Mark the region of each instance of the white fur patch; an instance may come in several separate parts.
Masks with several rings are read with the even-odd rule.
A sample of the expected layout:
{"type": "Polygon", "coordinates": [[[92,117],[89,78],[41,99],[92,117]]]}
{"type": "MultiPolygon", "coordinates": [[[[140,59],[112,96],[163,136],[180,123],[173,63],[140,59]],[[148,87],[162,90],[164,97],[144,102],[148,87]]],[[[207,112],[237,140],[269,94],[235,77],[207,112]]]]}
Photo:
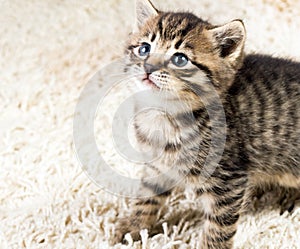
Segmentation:
{"type": "Polygon", "coordinates": [[[213,211],[213,207],[215,203],[215,198],[210,194],[205,193],[201,195],[200,200],[203,207],[205,213],[212,213],[213,211]]]}

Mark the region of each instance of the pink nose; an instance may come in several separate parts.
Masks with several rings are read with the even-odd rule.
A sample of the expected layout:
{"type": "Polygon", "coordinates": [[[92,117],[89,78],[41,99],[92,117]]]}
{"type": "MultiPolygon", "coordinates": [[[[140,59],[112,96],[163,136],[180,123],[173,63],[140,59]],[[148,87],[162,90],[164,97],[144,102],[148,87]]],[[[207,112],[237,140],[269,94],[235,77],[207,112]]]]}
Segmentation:
{"type": "Polygon", "coordinates": [[[150,74],[160,69],[160,66],[158,65],[154,65],[146,63],[144,65],[145,72],[148,74],[150,74]]]}

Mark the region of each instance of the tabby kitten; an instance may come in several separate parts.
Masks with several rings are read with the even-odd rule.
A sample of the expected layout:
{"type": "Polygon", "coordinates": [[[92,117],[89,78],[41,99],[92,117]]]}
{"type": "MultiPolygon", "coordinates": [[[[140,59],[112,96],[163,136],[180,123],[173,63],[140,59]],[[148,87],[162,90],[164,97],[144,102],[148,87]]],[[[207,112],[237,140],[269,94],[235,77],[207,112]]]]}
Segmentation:
{"type": "MultiPolygon", "coordinates": [[[[148,166],[155,172],[166,172],[172,167],[176,172],[173,177],[183,176],[185,180],[177,184],[179,188],[192,187],[203,205],[205,216],[204,227],[201,236],[201,248],[232,248],[239,218],[242,210],[246,204],[253,189],[273,184],[291,188],[299,196],[300,178],[299,149],[300,127],[299,97],[300,93],[300,64],[292,61],[258,54],[244,55],[244,45],[246,36],[243,21],[235,20],[222,26],[212,25],[190,13],[159,12],[149,0],[137,0],[138,30],[130,36],[126,53],[126,71],[134,75],[138,85],[151,90],[149,94],[159,94],[163,103],[168,103],[172,114],[154,109],[138,113],[134,121],[137,140],[140,146],[150,148],[155,156],[163,150],[162,155],[148,166]],[[158,130],[162,131],[160,136],[153,135],[158,130]]],[[[136,200],[132,205],[132,214],[120,219],[117,225],[114,242],[122,241],[124,234],[130,232],[134,239],[138,239],[140,229],[151,229],[157,220],[157,213],[171,192],[165,181],[151,181],[145,177],[144,184],[145,191],[153,193],[153,197],[136,200]]],[[[175,180],[170,173],[170,181],[175,180]]],[[[139,99],[135,105],[139,106],[139,99]]]]}

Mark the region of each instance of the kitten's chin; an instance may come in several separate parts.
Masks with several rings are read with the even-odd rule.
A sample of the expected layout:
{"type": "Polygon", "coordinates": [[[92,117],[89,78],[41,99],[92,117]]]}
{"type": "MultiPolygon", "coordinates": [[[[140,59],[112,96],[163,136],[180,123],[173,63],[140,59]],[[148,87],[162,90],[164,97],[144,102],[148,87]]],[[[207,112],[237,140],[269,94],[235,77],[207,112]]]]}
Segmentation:
{"type": "Polygon", "coordinates": [[[144,78],[137,78],[135,79],[135,83],[138,89],[138,90],[142,90],[142,91],[146,90],[150,90],[159,91],[160,89],[160,87],[159,87],[152,81],[148,78],[146,77],[142,77],[144,78]]]}
{"type": "Polygon", "coordinates": [[[146,77],[146,79],[145,77],[142,81],[142,85],[143,84],[147,87],[151,89],[158,90],[161,88],[157,86],[153,81],[146,77]]]}

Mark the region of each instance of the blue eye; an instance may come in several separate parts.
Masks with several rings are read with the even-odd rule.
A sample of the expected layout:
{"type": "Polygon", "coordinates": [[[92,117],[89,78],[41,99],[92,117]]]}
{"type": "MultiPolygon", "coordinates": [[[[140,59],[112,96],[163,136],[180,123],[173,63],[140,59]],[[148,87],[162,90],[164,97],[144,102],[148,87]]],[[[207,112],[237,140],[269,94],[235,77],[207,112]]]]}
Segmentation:
{"type": "Polygon", "coordinates": [[[186,64],[187,66],[187,64],[189,60],[187,56],[185,54],[181,53],[176,53],[172,56],[171,60],[174,65],[178,67],[184,67],[186,64]]]}
{"type": "Polygon", "coordinates": [[[151,50],[151,45],[147,43],[143,43],[139,48],[138,52],[140,56],[144,57],[149,55],[149,54],[151,50]]]}

